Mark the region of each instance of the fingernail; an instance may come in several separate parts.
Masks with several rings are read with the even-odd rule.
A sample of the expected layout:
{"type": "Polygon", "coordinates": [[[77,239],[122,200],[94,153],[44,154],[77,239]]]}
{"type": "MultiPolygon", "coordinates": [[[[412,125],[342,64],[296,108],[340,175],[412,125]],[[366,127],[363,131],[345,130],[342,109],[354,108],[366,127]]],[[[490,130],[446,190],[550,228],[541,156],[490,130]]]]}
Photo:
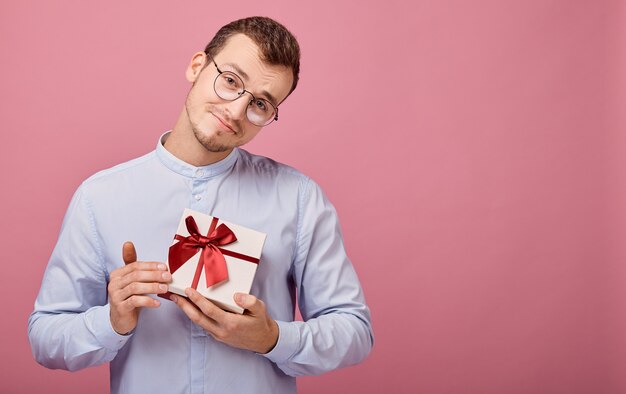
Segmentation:
{"type": "Polygon", "coordinates": [[[167,280],[171,279],[171,274],[169,272],[165,272],[163,273],[162,274],[162,278],[167,280]]]}
{"type": "Polygon", "coordinates": [[[159,287],[159,289],[163,291],[167,291],[168,290],[168,286],[164,284],[160,284],[159,287]]]}
{"type": "Polygon", "coordinates": [[[164,264],[159,264],[158,267],[159,270],[166,270],[167,268],[168,267],[164,264]]]}
{"type": "Polygon", "coordinates": [[[246,301],[246,297],[245,294],[239,293],[238,292],[235,296],[238,303],[244,303],[246,301]]]}
{"type": "Polygon", "coordinates": [[[190,288],[188,288],[185,290],[185,294],[189,297],[191,297],[192,291],[190,288]]]}
{"type": "Polygon", "coordinates": [[[170,298],[170,300],[176,303],[177,303],[178,299],[179,298],[175,295],[171,295],[170,298]]]}

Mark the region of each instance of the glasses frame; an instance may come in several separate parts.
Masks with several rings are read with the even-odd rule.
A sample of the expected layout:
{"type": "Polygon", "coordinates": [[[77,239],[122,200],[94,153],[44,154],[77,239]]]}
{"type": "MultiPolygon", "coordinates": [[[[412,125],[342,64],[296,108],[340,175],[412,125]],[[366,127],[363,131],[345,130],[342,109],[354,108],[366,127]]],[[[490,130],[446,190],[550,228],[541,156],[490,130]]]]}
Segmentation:
{"type": "Polygon", "coordinates": [[[214,81],[213,86],[215,94],[220,98],[227,101],[234,101],[242,97],[246,93],[250,94],[251,98],[248,103],[248,107],[246,107],[246,119],[251,123],[257,126],[262,127],[268,126],[270,124],[275,121],[278,121],[278,107],[266,99],[259,98],[259,100],[262,100],[268,103],[274,110],[274,116],[265,123],[261,125],[256,123],[251,120],[248,114],[248,109],[250,106],[257,98],[253,93],[245,89],[245,85],[243,79],[239,75],[234,72],[230,71],[222,71],[217,64],[213,58],[209,58],[214,65],[218,73],[214,81]],[[218,79],[223,73],[231,74],[237,77],[241,82],[242,86],[242,90],[238,93],[238,97],[232,99],[228,99],[221,96],[217,91],[216,86],[218,79]]]}

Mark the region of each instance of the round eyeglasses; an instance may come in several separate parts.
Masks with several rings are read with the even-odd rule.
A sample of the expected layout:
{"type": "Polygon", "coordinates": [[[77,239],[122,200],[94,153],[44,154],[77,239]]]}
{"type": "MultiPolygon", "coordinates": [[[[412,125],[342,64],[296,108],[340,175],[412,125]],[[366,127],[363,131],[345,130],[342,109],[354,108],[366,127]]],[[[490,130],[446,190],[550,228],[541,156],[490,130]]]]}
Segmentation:
{"type": "Polygon", "coordinates": [[[224,100],[231,101],[237,100],[246,93],[250,94],[251,98],[246,109],[246,115],[248,120],[255,125],[262,127],[266,126],[278,119],[278,108],[266,99],[258,98],[254,96],[251,92],[246,90],[242,79],[235,73],[228,71],[221,71],[213,59],[212,61],[217,70],[218,74],[214,82],[214,90],[218,97],[224,100]]]}

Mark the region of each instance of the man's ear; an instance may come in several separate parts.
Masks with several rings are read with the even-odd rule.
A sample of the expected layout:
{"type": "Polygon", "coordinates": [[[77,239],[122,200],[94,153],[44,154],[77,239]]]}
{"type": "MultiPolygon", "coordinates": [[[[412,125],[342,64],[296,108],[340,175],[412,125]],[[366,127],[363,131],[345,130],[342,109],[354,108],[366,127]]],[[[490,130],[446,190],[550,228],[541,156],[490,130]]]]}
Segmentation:
{"type": "Polygon", "coordinates": [[[189,65],[186,71],[186,77],[189,82],[195,82],[203,68],[208,60],[204,52],[196,52],[193,56],[189,65]]]}

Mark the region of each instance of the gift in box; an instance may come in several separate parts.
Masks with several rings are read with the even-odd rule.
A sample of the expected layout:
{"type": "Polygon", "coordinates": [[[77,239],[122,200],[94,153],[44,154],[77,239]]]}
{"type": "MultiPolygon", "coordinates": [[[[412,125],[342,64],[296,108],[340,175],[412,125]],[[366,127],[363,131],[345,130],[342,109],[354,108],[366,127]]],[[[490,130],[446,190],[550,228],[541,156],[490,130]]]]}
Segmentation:
{"type": "Polygon", "coordinates": [[[169,292],[185,296],[184,289],[191,287],[223,309],[238,313],[243,313],[243,309],[234,302],[233,296],[235,292],[249,293],[257,268],[265,240],[266,234],[189,209],[185,209],[169,252],[167,264],[172,275],[172,281],[169,285],[169,292]]]}

